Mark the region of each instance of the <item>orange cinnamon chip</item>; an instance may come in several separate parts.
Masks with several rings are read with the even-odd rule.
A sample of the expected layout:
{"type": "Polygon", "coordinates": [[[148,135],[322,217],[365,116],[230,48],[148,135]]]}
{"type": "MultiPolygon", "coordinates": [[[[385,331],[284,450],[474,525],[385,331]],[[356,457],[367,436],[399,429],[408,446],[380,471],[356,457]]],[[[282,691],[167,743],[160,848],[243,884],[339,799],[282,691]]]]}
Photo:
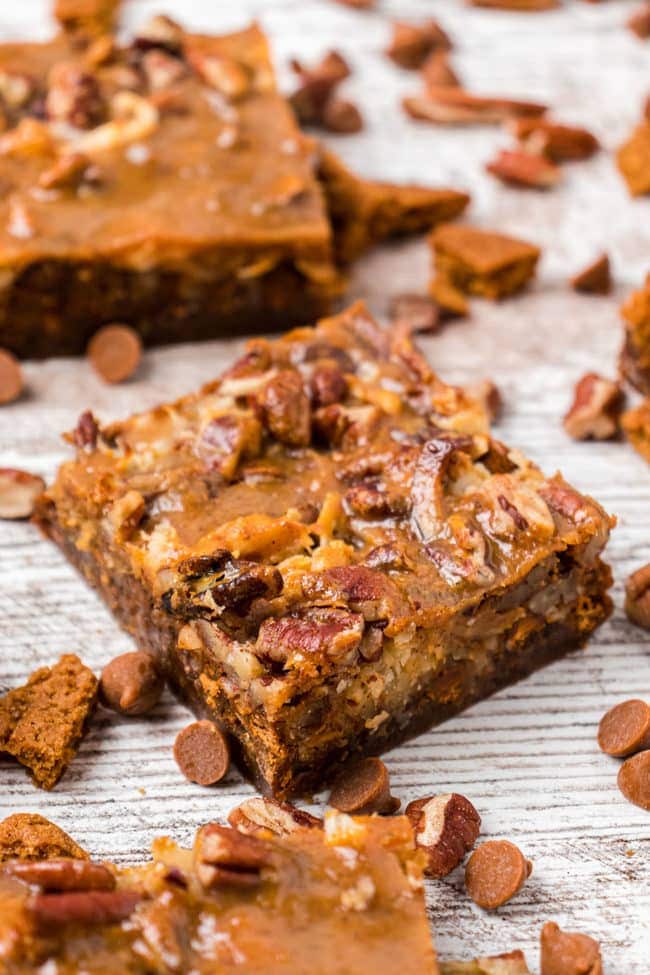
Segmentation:
{"type": "Polygon", "coordinates": [[[142,345],[139,335],[129,326],[118,324],[112,324],[101,328],[92,336],[87,349],[87,354],[93,366],[99,375],[108,383],[118,383],[124,381],[133,374],[139,365],[142,353],[142,345]]]}
{"type": "Polygon", "coordinates": [[[212,722],[208,720],[195,721],[178,733],[174,746],[174,756],[183,774],[189,781],[206,786],[218,783],[227,773],[230,759],[228,743],[224,733],[212,722]]]}
{"type": "Polygon", "coordinates": [[[600,721],[598,732],[598,744],[602,751],[609,755],[616,757],[625,757],[650,747],[650,706],[644,700],[632,699],[620,703],[609,710],[600,721]]]}
{"type": "Polygon", "coordinates": [[[627,759],[620,768],[618,776],[618,785],[621,792],[628,801],[650,812],[650,748],[627,759]]]}
{"type": "Polygon", "coordinates": [[[485,842],[472,853],[467,865],[465,875],[465,882],[468,893],[477,905],[485,909],[495,909],[509,901],[521,888],[532,871],[532,863],[525,858],[517,846],[506,840],[485,842]]]}

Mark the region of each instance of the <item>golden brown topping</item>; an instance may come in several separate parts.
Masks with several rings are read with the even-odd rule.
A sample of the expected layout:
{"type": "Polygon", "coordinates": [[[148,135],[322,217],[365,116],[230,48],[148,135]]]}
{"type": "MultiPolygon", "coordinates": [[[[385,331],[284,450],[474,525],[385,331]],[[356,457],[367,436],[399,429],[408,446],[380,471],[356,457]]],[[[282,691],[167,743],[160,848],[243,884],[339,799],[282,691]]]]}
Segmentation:
{"type": "Polygon", "coordinates": [[[605,440],[616,436],[619,431],[619,423],[624,401],[622,389],[619,384],[594,373],[589,373],[582,377],[575,386],[574,400],[563,421],[566,432],[575,440],[584,440],[588,439],[605,440]]]}
{"type": "Polygon", "coordinates": [[[249,92],[251,85],[251,78],[245,66],[231,58],[212,55],[190,48],[187,53],[189,62],[206,84],[217,91],[229,100],[236,101],[244,96],[249,92]]]}
{"type": "Polygon", "coordinates": [[[19,362],[13,354],[9,351],[4,349],[0,349],[0,404],[5,404],[15,401],[20,395],[23,389],[23,381],[22,370],[19,362]]]}
{"type": "Polygon", "coordinates": [[[31,885],[40,887],[43,892],[62,891],[83,891],[100,890],[109,891],[115,889],[115,876],[106,866],[83,859],[61,858],[63,859],[47,859],[39,861],[17,860],[8,861],[0,865],[0,875],[9,875],[31,885]]]}
{"type": "Polygon", "coordinates": [[[465,882],[468,893],[477,905],[485,909],[496,909],[511,899],[521,888],[532,871],[532,863],[525,858],[517,846],[506,840],[496,841],[486,841],[473,852],[468,862],[465,873],[465,882]]]}
{"type": "Polygon", "coordinates": [[[500,150],[494,160],[486,164],[486,170],[506,184],[543,190],[549,189],[557,185],[562,180],[562,174],[559,168],[543,156],[524,151],[500,150]]]}
{"type": "Polygon", "coordinates": [[[35,813],[18,813],[10,816],[0,822],[0,862],[17,858],[28,861],[38,861],[51,858],[67,857],[84,860],[88,860],[88,854],[71,837],[55,824],[35,813]]]}
{"type": "Polygon", "coordinates": [[[555,922],[547,922],[542,929],[540,939],[541,953],[540,957],[541,975],[602,975],[602,966],[599,943],[586,934],[562,931],[555,922]]]}
{"type": "Polygon", "coordinates": [[[263,871],[272,866],[274,861],[272,844],[254,835],[247,835],[235,829],[212,823],[201,828],[197,834],[194,851],[196,873],[200,882],[205,889],[212,889],[221,886],[250,887],[255,886],[260,882],[263,871]]]}
{"type": "Polygon", "coordinates": [[[617,757],[626,757],[637,752],[650,748],[650,706],[643,700],[633,699],[619,703],[606,712],[599,724],[598,733],[598,743],[601,750],[609,755],[617,757]]]}
{"type": "Polygon", "coordinates": [[[134,40],[134,48],[146,51],[153,48],[160,48],[175,52],[179,51],[184,39],[184,32],[181,26],[169,16],[162,14],[152,16],[144,25],[137,29],[134,40]]]}
{"type": "Polygon", "coordinates": [[[644,629],[650,630],[650,563],[638,569],[627,578],[626,585],[625,611],[630,621],[644,629]]]}
{"type": "Polygon", "coordinates": [[[624,797],[630,802],[650,812],[650,748],[627,758],[620,768],[617,779],[619,788],[624,797]]]}
{"type": "Polygon", "coordinates": [[[45,481],[40,477],[21,470],[6,468],[0,468],[0,519],[14,520],[30,518],[33,513],[36,500],[45,489],[45,481]]]}
{"type": "Polygon", "coordinates": [[[396,812],[402,802],[391,794],[388,771],[384,763],[378,758],[369,757],[362,760],[342,773],[337,779],[333,787],[328,800],[329,804],[341,812],[351,814],[366,814],[377,813],[381,815],[391,815],[396,812]]]}
{"type": "Polygon", "coordinates": [[[595,260],[571,278],[570,283],[574,290],[585,293],[603,295],[611,293],[612,281],[609,256],[604,252],[595,260]]]}
{"type": "Polygon", "coordinates": [[[264,424],[276,439],[291,446],[305,446],[309,444],[311,437],[310,402],[299,373],[288,369],[279,372],[268,381],[257,398],[262,412],[264,424]]]}
{"type": "Polygon", "coordinates": [[[621,419],[621,426],[626,437],[637,452],[650,463],[650,396],[637,406],[625,412],[621,419]]]}
{"type": "Polygon", "coordinates": [[[426,296],[412,293],[405,293],[394,296],[390,301],[389,312],[391,324],[394,328],[405,328],[411,333],[421,333],[432,334],[438,331],[440,326],[440,309],[438,305],[433,299],[426,296]]]}
{"type": "Polygon", "coordinates": [[[223,732],[210,720],[202,720],[190,724],[177,735],[174,746],[174,756],[181,771],[188,780],[204,786],[214,785],[223,779],[228,770],[230,759],[228,742],[223,732]]]}
{"type": "Polygon", "coordinates": [[[82,153],[70,152],[59,157],[53,165],[41,173],[38,180],[39,186],[46,189],[75,188],[82,182],[91,164],[89,158],[82,153]]]}
{"type": "Polygon", "coordinates": [[[446,224],[436,229],[431,236],[437,272],[463,291],[494,299],[498,299],[514,293],[523,288],[534,274],[540,255],[539,248],[525,241],[474,227],[446,224]]]}
{"type": "Polygon", "coordinates": [[[132,651],[116,657],[105,666],[101,675],[99,687],[100,700],[106,706],[121,714],[128,715],[140,715],[148,712],[157,704],[164,687],[164,681],[157,669],[154,657],[143,651],[132,651]]]}
{"type": "Polygon", "coordinates": [[[109,383],[119,383],[129,378],[135,371],[139,365],[142,353],[142,343],[137,333],[128,326],[119,324],[102,326],[92,337],[88,345],[87,354],[93,366],[102,379],[109,383]]]}
{"type": "Polygon", "coordinates": [[[430,19],[420,24],[415,24],[396,21],[393,25],[393,33],[391,41],[386,51],[387,56],[402,68],[411,69],[420,69],[428,57],[436,50],[448,50],[452,46],[449,37],[435,20],[430,19]]]}
{"type": "Polygon", "coordinates": [[[55,894],[37,894],[29,901],[28,909],[38,933],[42,935],[52,934],[61,924],[97,925],[118,923],[129,918],[143,898],[142,894],[132,891],[92,891],[70,892],[55,894]]]}
{"type": "Polygon", "coordinates": [[[323,829],[323,820],[308,813],[286,802],[280,802],[271,798],[255,797],[245,801],[231,811],[228,817],[228,821],[233,828],[248,835],[253,835],[261,831],[269,831],[277,836],[285,836],[293,833],[300,829],[323,829]]]}
{"type": "Polygon", "coordinates": [[[471,802],[461,795],[453,793],[413,800],[406,808],[405,813],[414,828],[416,845],[427,854],[426,874],[435,877],[444,877],[457,867],[465,855],[473,846],[480,832],[481,819],[471,802]]]}

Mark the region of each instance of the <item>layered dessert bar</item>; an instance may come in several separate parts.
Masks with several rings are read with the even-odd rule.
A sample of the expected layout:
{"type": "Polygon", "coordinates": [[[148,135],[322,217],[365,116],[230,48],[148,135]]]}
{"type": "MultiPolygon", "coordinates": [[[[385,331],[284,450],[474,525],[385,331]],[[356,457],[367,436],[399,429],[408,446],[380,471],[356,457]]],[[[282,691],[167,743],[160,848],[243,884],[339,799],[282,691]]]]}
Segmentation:
{"type": "Polygon", "coordinates": [[[548,478],[518,452],[491,438],[480,403],[438,379],[403,329],[384,331],[359,303],[342,314],[272,340],[252,339],[244,356],[219,379],[184,399],[103,427],[86,413],[71,437],[78,449],[40,501],[35,519],[97,590],[139,646],[157,655],[175,687],[201,715],[212,718],[231,734],[240,760],[263,789],[280,797],[319,788],[329,773],[359,753],[378,753],[583,643],[610,611],[610,570],[599,560],[611,522],[597,503],[575,491],[558,475],[548,478]]]}
{"type": "Polygon", "coordinates": [[[211,822],[198,831],[193,850],[179,848],[166,837],[154,842],[152,863],[127,870],[73,857],[38,860],[12,859],[0,864],[0,966],[4,975],[64,972],[68,975],[182,975],[221,975],[238,970],[250,975],[359,975],[399,971],[405,975],[438,975],[439,970],[425,914],[420,861],[407,817],[384,819],[332,815],[322,828],[298,828],[282,837],[267,829],[253,836],[211,822]]]}
{"type": "Polygon", "coordinates": [[[45,44],[0,44],[0,186],[0,345],[23,357],[79,353],[99,326],[116,320],[133,326],[148,343],[184,341],[305,323],[325,314],[344,287],[343,263],[385,236],[430,228],[438,219],[458,216],[469,200],[462,192],[364,183],[330,160],[321,173],[320,148],[301,133],[289,104],[277,89],[266,38],[257,26],[222,37],[191,34],[166,17],[156,17],[122,47],[110,34],[82,30],[86,18],[109,12],[115,3],[59,3],[57,13],[71,29],[45,44]]]}

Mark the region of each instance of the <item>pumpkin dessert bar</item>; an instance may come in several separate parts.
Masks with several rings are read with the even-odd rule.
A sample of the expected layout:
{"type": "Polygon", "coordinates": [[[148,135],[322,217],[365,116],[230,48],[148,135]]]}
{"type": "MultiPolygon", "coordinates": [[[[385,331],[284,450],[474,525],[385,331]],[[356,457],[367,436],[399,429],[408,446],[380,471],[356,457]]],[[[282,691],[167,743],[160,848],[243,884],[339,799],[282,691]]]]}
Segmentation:
{"type": "Polygon", "coordinates": [[[263,789],[281,797],[318,788],[338,764],[360,753],[378,753],[581,644],[610,613],[610,571],[598,557],[608,537],[610,520],[597,503],[573,490],[559,475],[547,478],[518,452],[491,438],[480,403],[438,379],[404,330],[384,331],[359,303],[342,314],[272,340],[252,339],[244,356],[221,377],[194,395],[104,427],[86,413],[71,438],[78,450],[39,501],[36,520],[98,591],[140,647],[158,655],[172,683],[198,713],[216,720],[231,735],[240,760],[263,789]]]}
{"type": "Polygon", "coordinates": [[[467,206],[468,195],[455,191],[393,186],[359,180],[331,159],[321,170],[319,145],[301,133],[288,101],[278,92],[266,38],[257,25],[225,37],[191,34],[169,18],[156,16],[125,43],[83,25],[115,8],[117,4],[58,0],[57,13],[68,29],[47,43],[0,44],[0,345],[23,357],[81,353],[95,330],[113,320],[130,324],[149,343],[194,340],[251,331],[263,323],[266,330],[309,322],[328,312],[345,285],[344,263],[383,237],[427,230],[441,219],[452,219],[467,206]]]}
{"type": "Polygon", "coordinates": [[[0,864],[0,964],[4,975],[34,975],[48,971],[77,975],[169,975],[182,972],[211,975],[240,971],[249,975],[361,975],[399,971],[405,975],[438,975],[439,970],[425,914],[421,861],[407,817],[351,817],[335,813],[307,828],[295,823],[289,833],[284,822],[281,835],[267,827],[252,834],[211,822],[198,831],[193,849],[182,849],[166,837],[153,842],[153,860],[146,865],[123,869],[74,857],[35,860],[10,859],[0,864]]]}

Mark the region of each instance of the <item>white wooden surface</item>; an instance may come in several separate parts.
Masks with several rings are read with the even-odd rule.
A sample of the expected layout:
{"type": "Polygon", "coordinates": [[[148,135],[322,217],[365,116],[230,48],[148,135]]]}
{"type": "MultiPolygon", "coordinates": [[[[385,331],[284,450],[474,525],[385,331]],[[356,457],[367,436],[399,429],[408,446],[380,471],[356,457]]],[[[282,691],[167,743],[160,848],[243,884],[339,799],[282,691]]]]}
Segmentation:
{"type": "MultiPolygon", "coordinates": [[[[397,97],[417,85],[417,76],[401,72],[381,57],[389,16],[438,16],[457,42],[455,62],[468,84],[479,90],[541,98],[553,105],[561,118],[591,125],[610,150],[634,123],[650,81],[650,46],[638,42],[622,26],[634,3],[612,0],[598,6],[570,0],[561,12],[531,16],[466,9],[460,0],[381,0],[379,12],[362,15],[323,0],[166,0],[133,0],[128,13],[133,22],[162,7],[196,27],[219,31],[259,17],[272,36],[280,68],[291,54],[312,57],[333,46],[341,47],[356,69],[348,91],[360,100],[368,125],[362,136],[332,141],[344,157],[365,174],[468,187],[473,193],[472,220],[529,237],[545,247],[539,282],[526,296],[497,306],[474,302],[472,316],[424,344],[443,377],[460,382],[491,376],[503,387],[508,407],[498,433],[550,470],[560,467],[579,487],[592,493],[620,518],[608,552],[616,576],[616,613],[587,648],[388,755],[395,792],[405,800],[434,791],[458,790],[470,796],[483,816],[484,837],[510,837],[534,860],[534,873],[519,897],[493,915],[482,912],[464,896],[461,871],[427,890],[432,920],[442,957],[460,957],[523,946],[536,972],[538,931],[547,918],[602,939],[607,975],[646,975],[650,970],[650,815],[626,803],[615,788],[618,763],[599,754],[595,741],[596,722],[610,704],[630,696],[650,696],[649,636],[628,624],[621,610],[621,584],[630,570],[650,560],[650,468],[624,444],[582,445],[569,442],[559,425],[574,379],[590,368],[613,374],[620,337],[616,306],[650,265],[650,201],[630,201],[608,153],[566,169],[566,185],[548,195],[504,189],[483,173],[482,165],[508,137],[496,129],[443,130],[418,126],[401,116],[397,97]],[[566,277],[606,246],[612,254],[619,293],[608,299],[575,296],[566,288],[566,277]]],[[[57,821],[97,855],[125,862],[144,858],[152,837],[162,832],[188,842],[197,824],[222,815],[252,789],[233,772],[225,785],[208,791],[186,783],[174,765],[170,744],[190,715],[167,696],[149,720],[122,721],[102,710],[67,775],[50,795],[34,789],[21,769],[0,760],[0,815],[35,809],[57,821]]],[[[27,525],[3,523],[0,529],[0,691],[16,685],[34,668],[72,650],[96,668],[130,645],[96,598],[55,551],[27,525]]],[[[212,377],[239,349],[237,343],[215,343],[149,352],[138,378],[118,388],[103,387],[81,360],[27,364],[28,396],[0,412],[0,465],[24,467],[50,476],[67,452],[58,435],[72,425],[81,409],[90,406],[105,420],[177,395],[212,377]]],[[[426,247],[419,242],[382,249],[367,259],[356,271],[352,288],[382,314],[390,292],[423,288],[429,267],[426,247]]],[[[41,0],[0,7],[1,36],[47,35],[49,26],[41,0]]]]}

